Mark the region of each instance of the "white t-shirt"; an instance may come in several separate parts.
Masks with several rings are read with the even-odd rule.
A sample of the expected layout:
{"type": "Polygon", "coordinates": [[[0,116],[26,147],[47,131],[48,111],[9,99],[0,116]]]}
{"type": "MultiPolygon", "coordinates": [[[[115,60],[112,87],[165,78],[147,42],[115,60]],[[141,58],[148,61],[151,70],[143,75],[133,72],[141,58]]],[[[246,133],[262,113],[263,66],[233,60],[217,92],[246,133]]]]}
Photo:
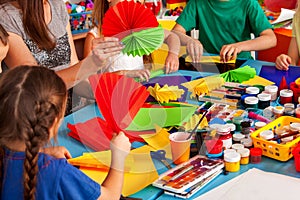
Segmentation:
{"type": "MultiPolygon", "coordinates": [[[[143,57],[139,56],[132,57],[134,56],[130,55],[128,57],[128,55],[121,53],[119,55],[109,58],[109,61],[110,63],[108,68],[107,71],[112,72],[122,70],[137,70],[144,69],[143,57]]],[[[97,27],[95,27],[89,31],[91,32],[89,33],[93,34],[95,38],[99,36],[97,27]]]]}

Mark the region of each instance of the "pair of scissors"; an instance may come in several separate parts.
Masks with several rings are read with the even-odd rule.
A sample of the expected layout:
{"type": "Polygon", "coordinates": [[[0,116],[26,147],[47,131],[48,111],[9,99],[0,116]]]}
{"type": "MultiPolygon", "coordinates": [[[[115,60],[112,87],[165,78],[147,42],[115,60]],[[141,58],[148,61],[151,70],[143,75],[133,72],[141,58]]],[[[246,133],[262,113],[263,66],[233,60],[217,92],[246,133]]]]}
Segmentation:
{"type": "Polygon", "coordinates": [[[162,162],[168,169],[171,169],[172,168],[168,162],[165,156],[166,155],[166,151],[164,150],[159,150],[157,151],[151,151],[150,153],[151,157],[162,162]]]}

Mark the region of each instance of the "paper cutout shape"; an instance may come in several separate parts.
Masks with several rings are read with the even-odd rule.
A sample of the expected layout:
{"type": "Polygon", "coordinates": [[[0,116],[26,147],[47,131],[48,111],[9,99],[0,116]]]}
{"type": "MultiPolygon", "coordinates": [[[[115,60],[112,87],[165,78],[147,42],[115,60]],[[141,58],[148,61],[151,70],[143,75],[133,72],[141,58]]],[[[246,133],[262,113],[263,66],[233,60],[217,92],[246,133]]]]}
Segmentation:
{"type": "Polygon", "coordinates": [[[261,85],[263,86],[274,85],[275,83],[259,76],[255,75],[254,78],[250,79],[246,81],[243,81],[242,84],[249,85],[261,85]]]}
{"type": "Polygon", "coordinates": [[[149,104],[148,102],[147,107],[143,107],[141,108],[132,122],[128,127],[126,130],[150,130],[155,128],[155,125],[162,127],[175,126],[180,126],[190,118],[195,111],[196,107],[197,106],[189,104],[181,103],[182,104],[176,103],[168,103],[160,105],[156,104],[149,104]]]}
{"type": "MultiPolygon", "coordinates": [[[[236,61],[235,59],[230,60],[226,62],[221,61],[220,56],[201,56],[199,64],[200,63],[226,63],[231,64],[229,63],[233,64],[237,62],[236,61]]],[[[185,59],[186,62],[192,62],[192,60],[190,56],[187,56],[185,59]]]]}
{"type": "MultiPolygon", "coordinates": [[[[198,114],[194,114],[189,120],[189,121],[184,124],[183,127],[185,131],[189,131],[193,130],[201,118],[202,116],[202,114],[196,115],[198,114]]],[[[197,127],[197,129],[201,129],[208,126],[208,122],[206,116],[197,127]]]]}
{"type": "Polygon", "coordinates": [[[184,95],[184,90],[178,88],[178,86],[168,86],[167,84],[162,87],[157,83],[156,83],[154,87],[150,86],[148,87],[147,91],[149,91],[151,96],[153,96],[158,102],[163,103],[169,103],[170,100],[176,100],[182,96],[183,93],[184,95]]]}
{"type": "Polygon", "coordinates": [[[102,32],[104,36],[112,36],[117,37],[124,43],[125,47],[122,51],[124,54],[136,56],[149,55],[153,51],[157,49],[162,45],[164,38],[164,30],[159,24],[154,14],[150,10],[140,3],[133,1],[123,1],[108,9],[103,19],[102,32]]]}
{"type": "Polygon", "coordinates": [[[224,73],[220,74],[221,78],[222,76],[224,80],[226,82],[234,82],[243,83],[241,82],[246,81],[252,78],[256,75],[256,73],[255,69],[247,65],[246,66],[232,70],[229,71],[224,73]]]}
{"type": "Polygon", "coordinates": [[[200,96],[202,94],[206,94],[212,90],[218,88],[224,84],[224,79],[218,76],[207,76],[209,77],[205,77],[188,82],[180,84],[182,85],[188,89],[191,93],[191,98],[194,97],[196,97],[196,95],[200,96]]]}
{"type": "MultiPolygon", "coordinates": [[[[183,89],[184,90],[184,94],[182,94],[180,98],[177,99],[178,102],[185,102],[186,100],[187,95],[188,91],[186,87],[185,87],[180,84],[191,80],[191,76],[165,76],[161,77],[156,77],[152,78],[147,82],[142,82],[143,85],[148,88],[150,86],[154,87],[157,82],[161,87],[166,84],[169,85],[174,85],[178,86],[179,89],[183,89]]],[[[155,98],[150,95],[149,96],[146,101],[147,102],[154,102],[156,101],[155,98]]],[[[152,71],[151,74],[152,76],[152,71]]]]}

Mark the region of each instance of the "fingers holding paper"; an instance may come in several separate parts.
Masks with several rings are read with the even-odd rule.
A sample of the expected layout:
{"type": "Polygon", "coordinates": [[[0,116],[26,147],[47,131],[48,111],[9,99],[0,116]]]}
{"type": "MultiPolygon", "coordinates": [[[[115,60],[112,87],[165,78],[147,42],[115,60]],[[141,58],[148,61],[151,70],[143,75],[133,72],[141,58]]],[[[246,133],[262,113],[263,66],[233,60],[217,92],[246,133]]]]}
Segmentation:
{"type": "Polygon", "coordinates": [[[173,53],[169,52],[169,53],[166,59],[165,64],[165,73],[167,74],[178,71],[179,67],[179,62],[178,55],[177,55],[173,53]]]}
{"type": "Polygon", "coordinates": [[[238,45],[233,44],[229,44],[227,45],[223,45],[221,50],[220,53],[220,61],[223,62],[227,62],[231,60],[235,60],[237,57],[238,53],[242,52],[241,51],[237,46],[238,45]]]}
{"type": "Polygon", "coordinates": [[[276,58],[275,65],[277,69],[282,70],[288,70],[289,68],[290,63],[291,65],[292,60],[290,56],[283,54],[282,54],[276,58]]]}
{"type": "Polygon", "coordinates": [[[201,57],[203,53],[203,46],[200,42],[199,40],[194,39],[190,39],[187,43],[187,52],[190,56],[192,60],[192,62],[196,63],[200,62],[201,57]]]}

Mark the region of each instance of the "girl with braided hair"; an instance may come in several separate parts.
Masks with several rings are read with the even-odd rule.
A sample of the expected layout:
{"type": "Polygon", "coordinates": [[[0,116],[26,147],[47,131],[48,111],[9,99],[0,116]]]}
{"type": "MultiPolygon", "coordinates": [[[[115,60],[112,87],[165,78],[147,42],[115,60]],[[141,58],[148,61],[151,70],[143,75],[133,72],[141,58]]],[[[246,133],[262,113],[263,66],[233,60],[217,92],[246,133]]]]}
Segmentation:
{"type": "Polygon", "coordinates": [[[121,192],[124,175],[124,161],[130,150],[130,143],[127,137],[122,133],[115,135],[111,141],[112,160],[110,169],[108,175],[101,186],[89,178],[79,170],[68,163],[65,159],[71,157],[69,153],[64,147],[50,146],[52,138],[56,139],[56,135],[65,110],[67,97],[67,91],[66,84],[54,71],[44,67],[30,66],[21,66],[5,71],[0,80],[0,185],[0,199],[4,200],[37,199],[41,199],[45,200],[50,199],[119,199],[121,192]]]}

